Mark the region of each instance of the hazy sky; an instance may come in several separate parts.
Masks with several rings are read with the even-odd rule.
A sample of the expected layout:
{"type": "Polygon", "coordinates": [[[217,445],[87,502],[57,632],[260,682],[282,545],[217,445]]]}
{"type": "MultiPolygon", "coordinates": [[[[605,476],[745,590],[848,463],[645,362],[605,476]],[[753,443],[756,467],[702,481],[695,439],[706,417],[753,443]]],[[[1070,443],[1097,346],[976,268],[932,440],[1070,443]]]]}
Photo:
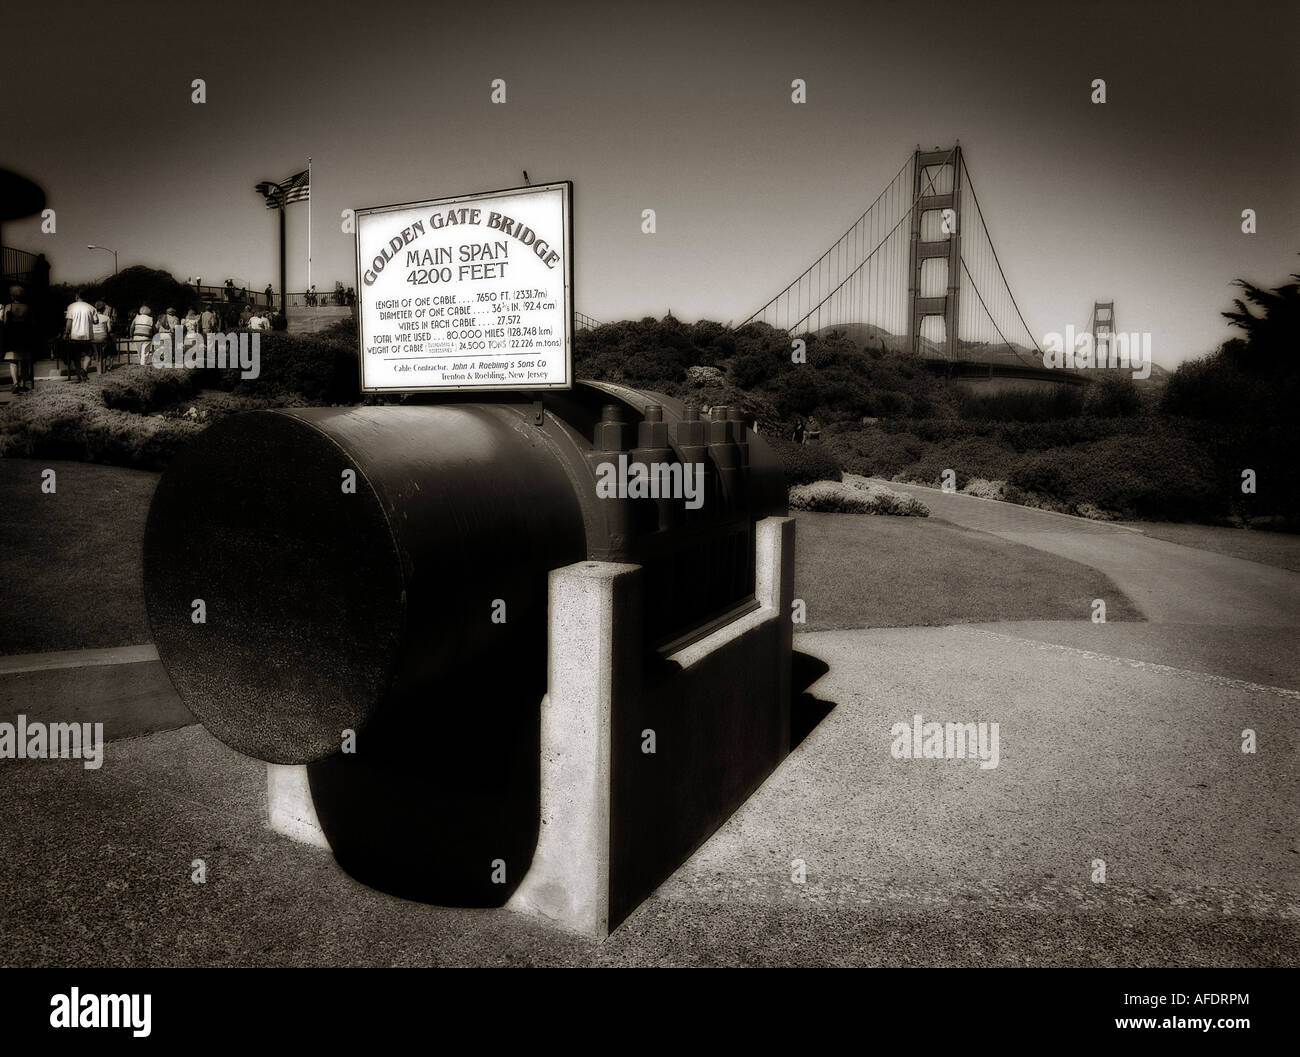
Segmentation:
{"type": "MultiPolygon", "coordinates": [[[[277,221],[252,188],[313,164],[313,279],[320,289],[354,282],[354,238],[339,231],[342,209],[490,190],[531,181],[574,180],[576,308],[602,320],[672,313],[739,322],[777,293],[837,238],[883,188],[917,144],[949,146],[958,137],[1013,291],[1036,335],[1085,323],[1094,299],[1114,299],[1119,329],[1151,331],[1155,360],[1168,365],[1207,351],[1229,334],[1221,318],[1237,276],[1272,284],[1300,268],[1300,11],[1294,2],[1221,4],[1063,3],[610,3],[322,3],[293,8],[129,2],[106,6],[107,19],[88,17],[83,6],[44,2],[6,11],[2,85],[7,104],[5,165],[42,183],[57,214],[57,234],[43,236],[35,219],[5,225],[4,244],[47,253],[58,281],[106,275],[112,257],[84,249],[89,242],[117,248],[123,268],[138,262],[219,283],[232,274],[259,288],[278,276],[277,221]],[[1241,234],[1242,209],[1257,210],[1258,235],[1241,234]],[[1104,77],[1109,102],[1092,105],[1090,83],[1104,77]],[[793,78],[807,81],[807,104],[790,103],[793,78]],[[657,234],[641,234],[641,211],[656,209],[657,234]],[[507,104],[490,102],[492,79],[507,81],[507,104]],[[206,79],[207,103],[191,103],[191,80],[206,79]]],[[[289,288],[306,286],[307,205],[289,207],[289,288]]]]}

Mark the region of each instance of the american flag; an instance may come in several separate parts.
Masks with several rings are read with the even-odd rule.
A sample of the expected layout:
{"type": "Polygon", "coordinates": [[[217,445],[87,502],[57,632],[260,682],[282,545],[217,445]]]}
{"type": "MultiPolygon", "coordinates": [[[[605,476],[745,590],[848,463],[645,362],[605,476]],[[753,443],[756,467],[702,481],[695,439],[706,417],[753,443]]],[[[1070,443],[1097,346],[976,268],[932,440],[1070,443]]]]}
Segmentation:
{"type": "Polygon", "coordinates": [[[265,197],[267,209],[273,209],[296,202],[308,200],[310,196],[310,170],[303,170],[279,184],[267,181],[257,184],[255,189],[265,197]]]}

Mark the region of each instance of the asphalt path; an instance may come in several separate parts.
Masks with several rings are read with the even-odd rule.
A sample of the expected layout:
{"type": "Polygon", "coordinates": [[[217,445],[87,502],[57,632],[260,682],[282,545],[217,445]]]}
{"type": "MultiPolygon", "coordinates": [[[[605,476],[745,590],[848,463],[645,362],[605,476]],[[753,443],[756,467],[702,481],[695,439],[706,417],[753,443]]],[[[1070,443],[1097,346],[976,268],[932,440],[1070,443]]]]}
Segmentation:
{"type": "Polygon", "coordinates": [[[1137,601],[1148,621],[1106,624],[1078,621],[830,631],[798,635],[795,648],[829,665],[803,702],[827,713],[764,786],[605,943],[595,949],[513,913],[428,907],[387,897],[347,879],[324,851],[288,841],[265,828],[265,771],[192,725],[113,743],[100,770],[84,770],[77,761],[8,761],[0,770],[0,961],[16,965],[447,964],[766,965],[1295,965],[1300,944],[1297,741],[1300,574],[1152,539],[1130,530],[924,490],[933,515],[1097,567],[1137,601]],[[975,759],[896,759],[891,728],[926,721],[999,724],[999,764],[983,769],[975,759]],[[1256,752],[1242,753],[1244,730],[1255,731],[1256,752]],[[192,863],[202,858],[206,883],[192,883],[192,863]]]}

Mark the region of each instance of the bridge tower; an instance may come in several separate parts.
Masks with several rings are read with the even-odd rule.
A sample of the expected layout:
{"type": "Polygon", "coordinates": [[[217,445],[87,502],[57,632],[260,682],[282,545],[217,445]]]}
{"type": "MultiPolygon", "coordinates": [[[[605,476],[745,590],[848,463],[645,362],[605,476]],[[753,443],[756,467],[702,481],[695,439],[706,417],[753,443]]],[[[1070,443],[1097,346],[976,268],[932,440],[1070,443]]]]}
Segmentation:
{"type": "Polygon", "coordinates": [[[1093,315],[1094,362],[1099,366],[1104,366],[1108,362],[1110,349],[1114,336],[1114,302],[1094,302],[1093,315]]]}
{"type": "Polygon", "coordinates": [[[922,324],[926,317],[941,316],[944,320],[944,353],[949,363],[955,363],[958,357],[958,318],[960,279],[961,188],[962,164],[960,144],[950,149],[915,150],[913,162],[913,200],[910,235],[908,312],[910,347],[914,354],[919,353],[922,324]],[[946,264],[946,295],[922,297],[922,277],[923,261],[942,258],[946,264]],[[943,219],[949,209],[949,230],[945,233],[943,219]],[[951,187],[946,192],[939,192],[938,187],[951,187]],[[938,235],[924,240],[923,234],[938,235]],[[946,169],[951,169],[950,177],[946,177],[946,169]],[[934,214],[927,222],[926,214],[934,214]]]}

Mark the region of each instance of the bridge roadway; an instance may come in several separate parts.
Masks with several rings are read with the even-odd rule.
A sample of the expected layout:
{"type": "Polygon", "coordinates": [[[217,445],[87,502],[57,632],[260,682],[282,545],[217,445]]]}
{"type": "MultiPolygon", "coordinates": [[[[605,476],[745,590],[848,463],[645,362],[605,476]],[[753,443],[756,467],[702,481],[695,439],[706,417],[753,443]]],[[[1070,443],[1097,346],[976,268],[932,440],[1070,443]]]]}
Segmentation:
{"type": "Polygon", "coordinates": [[[926,358],[924,362],[927,369],[934,373],[960,380],[982,381],[1030,381],[1057,385],[1084,386],[1091,384],[1093,379],[1076,371],[1063,369],[1052,369],[1027,363],[1015,362],[959,360],[955,363],[939,358],[926,358]]]}

